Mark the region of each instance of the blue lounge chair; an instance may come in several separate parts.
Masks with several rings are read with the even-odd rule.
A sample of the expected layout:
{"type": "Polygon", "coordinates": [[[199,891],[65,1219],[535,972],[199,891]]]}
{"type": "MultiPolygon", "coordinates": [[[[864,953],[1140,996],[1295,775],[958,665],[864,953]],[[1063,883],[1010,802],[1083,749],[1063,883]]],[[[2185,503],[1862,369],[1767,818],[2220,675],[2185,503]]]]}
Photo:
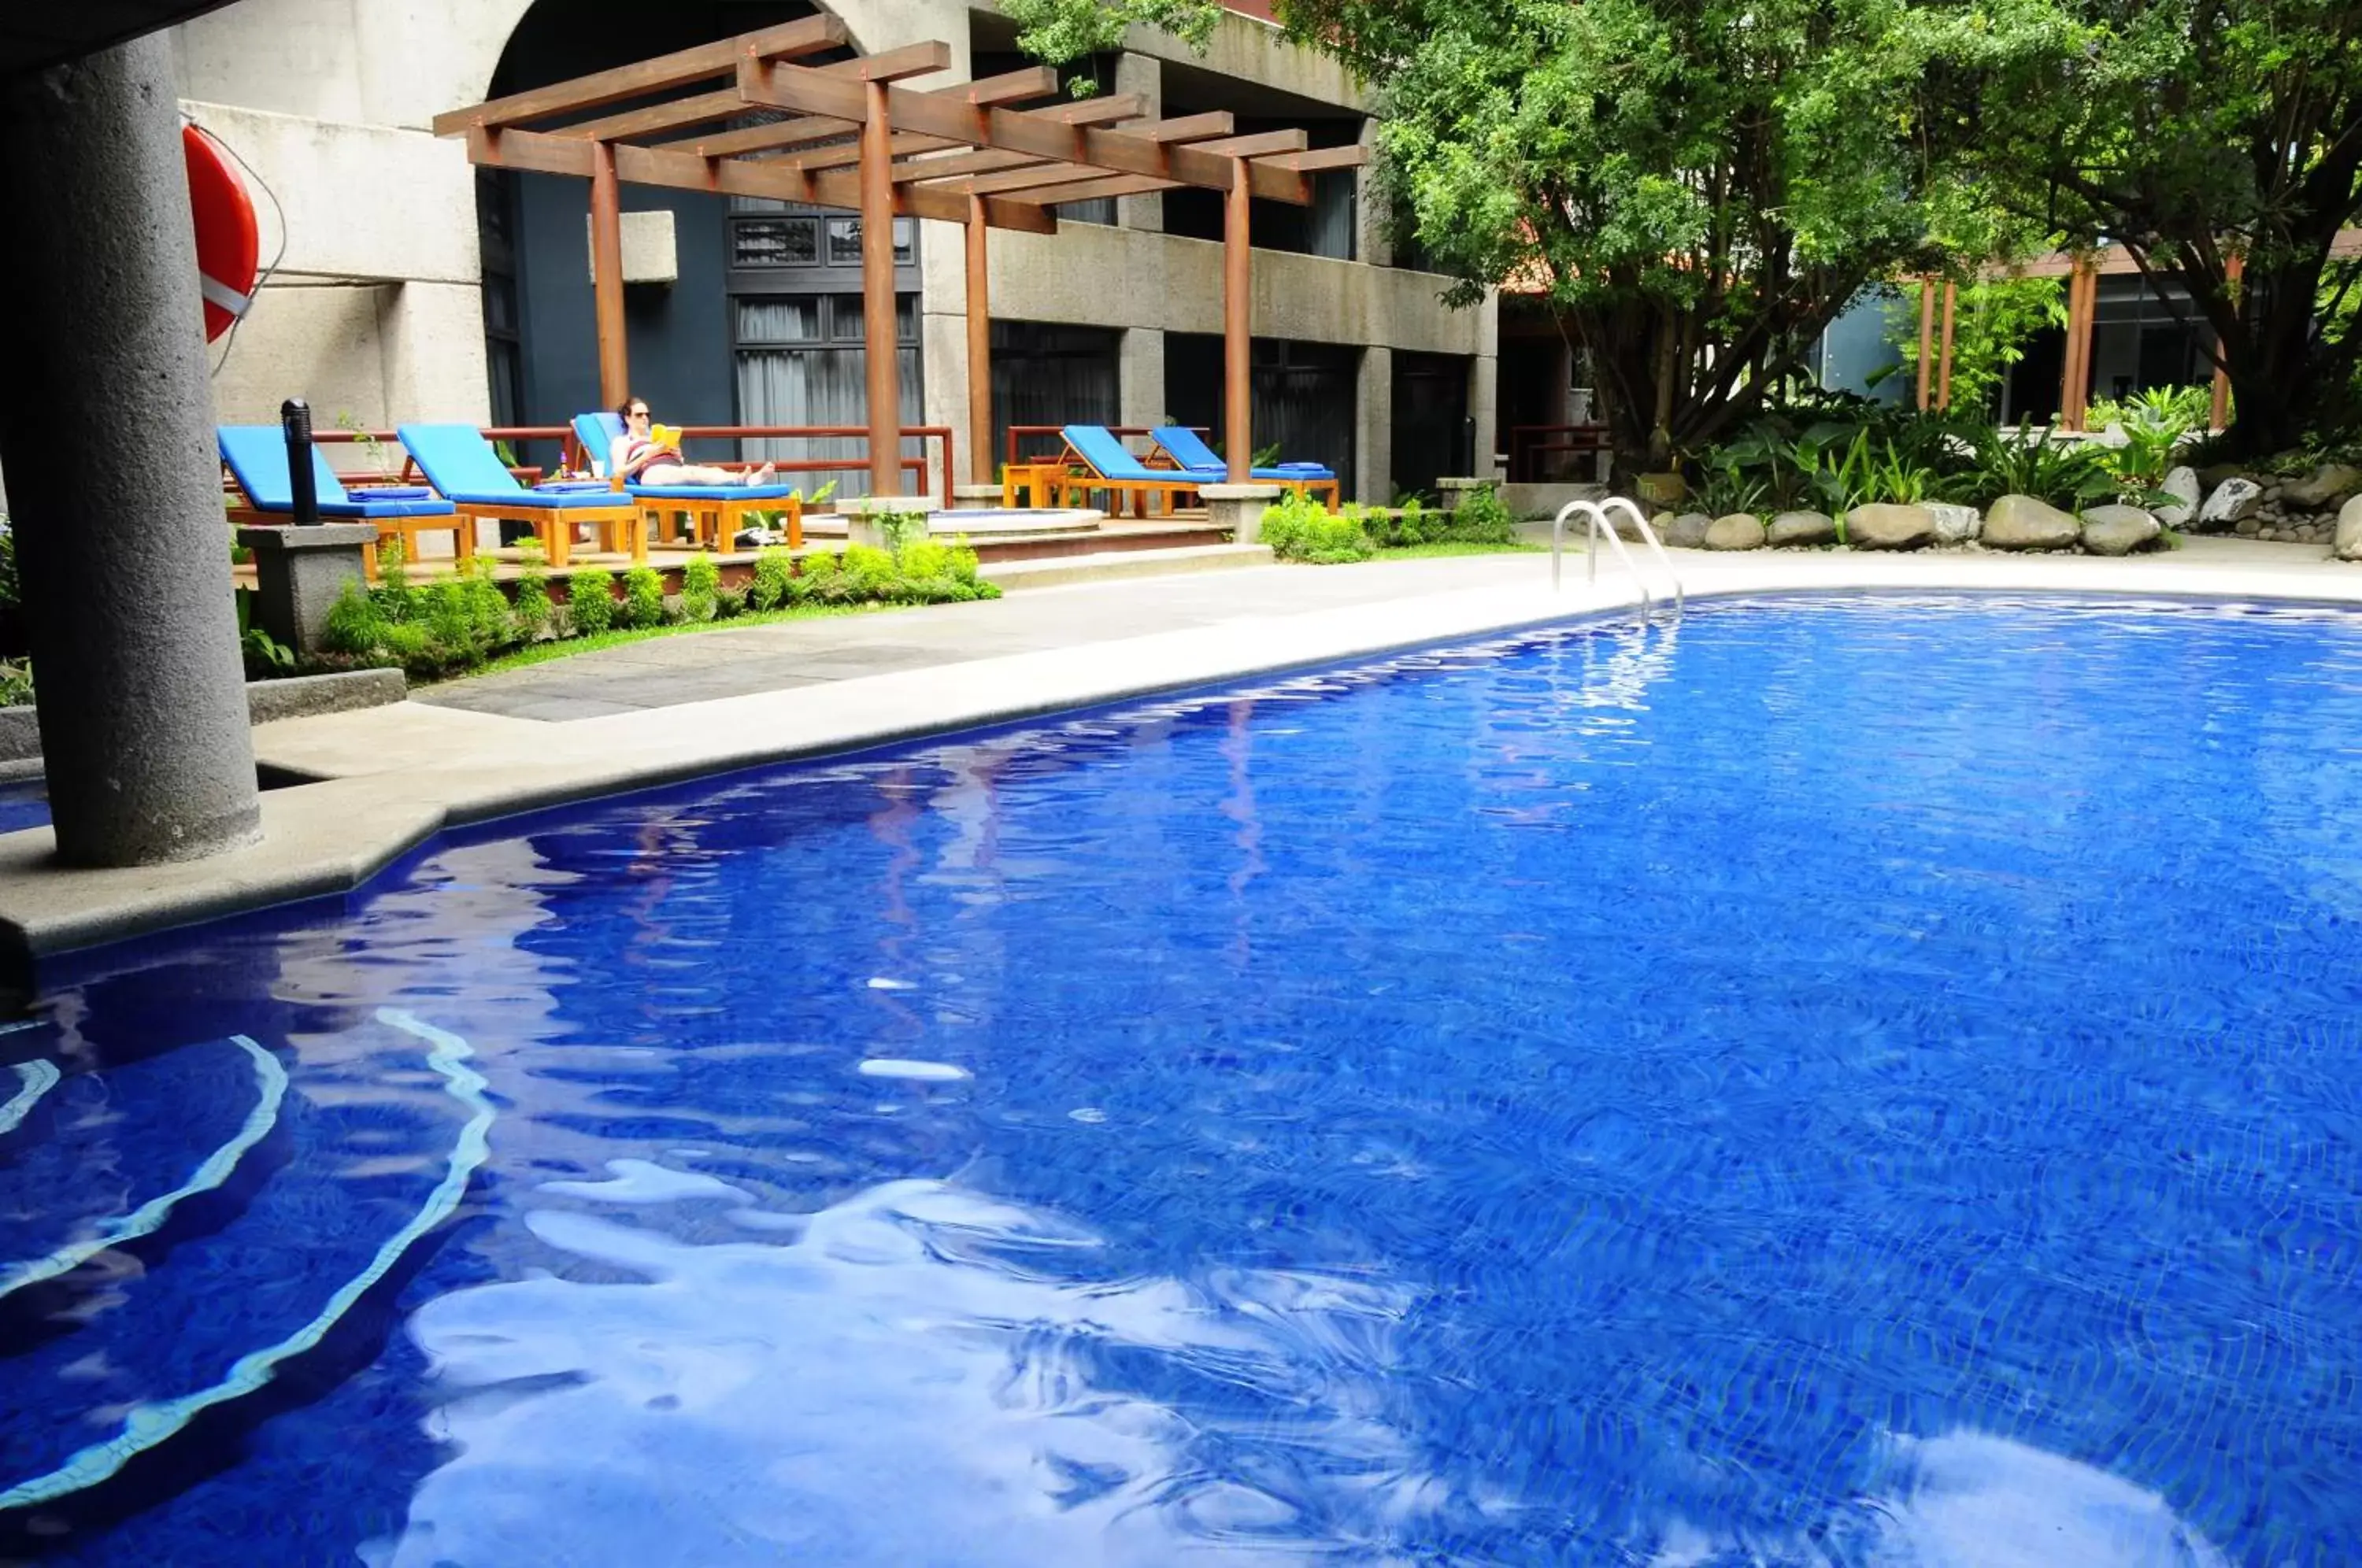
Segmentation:
{"type": "MultiPolygon", "coordinates": [[[[793,484],[754,486],[653,486],[619,482],[615,485],[641,503],[641,513],[660,526],[667,513],[686,514],[701,537],[710,523],[714,550],[725,549],[753,513],[785,512],[789,547],[801,547],[802,497],[793,484]]],[[[595,461],[603,471],[615,441],[624,435],[623,422],[612,410],[578,414],[571,423],[577,442],[582,447],[586,465],[595,461]]]]}
{"type": "MultiPolygon", "coordinates": [[[[606,550],[627,549],[634,561],[645,561],[646,543],[636,503],[611,491],[532,491],[519,483],[479,429],[469,425],[405,425],[398,427],[399,437],[430,483],[467,519],[524,522],[541,535],[549,565],[561,568],[568,562],[575,526],[588,523],[599,529],[606,550]]],[[[472,526],[461,533],[462,554],[472,553],[472,526]]]]}
{"type": "MultiPolygon", "coordinates": [[[[1175,425],[1154,427],[1150,436],[1163,455],[1168,457],[1178,469],[1203,477],[1207,482],[1220,482],[1227,474],[1227,465],[1191,427],[1175,425]]],[[[1305,493],[1322,493],[1330,511],[1337,509],[1339,486],[1335,472],[1322,464],[1308,463],[1283,463],[1251,469],[1251,476],[1255,481],[1280,484],[1305,493]]]]}
{"type": "MultiPolygon", "coordinates": [[[[468,529],[452,503],[423,487],[370,489],[350,493],[315,445],[311,453],[319,516],[326,520],[370,522],[377,525],[381,545],[389,537],[402,538],[406,556],[415,559],[417,533],[449,531],[458,538],[468,529]]],[[[294,501],[283,433],[280,426],[217,426],[217,445],[246,504],[229,509],[232,522],[270,524],[292,518],[294,501]]],[[[376,569],[376,552],[371,550],[364,560],[373,579],[376,569]]]]}
{"type": "Polygon", "coordinates": [[[1181,494],[1194,495],[1199,485],[1216,480],[1148,466],[1133,456],[1107,427],[1094,425],[1067,425],[1061,429],[1065,447],[1057,462],[1063,470],[1061,504],[1073,504],[1071,498],[1101,489],[1119,500],[1127,494],[1133,498],[1136,514],[1146,514],[1155,498],[1163,497],[1167,512],[1174,510],[1181,494]]]}

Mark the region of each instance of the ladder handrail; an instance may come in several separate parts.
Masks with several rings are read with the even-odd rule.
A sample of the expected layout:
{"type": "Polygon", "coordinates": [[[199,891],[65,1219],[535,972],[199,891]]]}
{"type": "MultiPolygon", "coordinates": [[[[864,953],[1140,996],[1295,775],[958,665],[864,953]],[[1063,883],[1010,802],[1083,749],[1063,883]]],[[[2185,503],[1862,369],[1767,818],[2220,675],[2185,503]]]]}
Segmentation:
{"type": "Polygon", "coordinates": [[[1562,556],[1565,522],[1569,515],[1581,511],[1586,521],[1587,580],[1596,582],[1597,538],[1604,526],[1608,541],[1633,577],[1640,597],[1641,617],[1644,624],[1652,612],[1653,601],[1638,563],[1606,515],[1608,507],[1620,506],[1630,513],[1640,535],[1673,582],[1677,619],[1685,608],[1685,593],[1678,572],[1650,525],[1634,502],[1626,498],[1612,497],[1602,502],[1581,501],[1568,502],[1553,518],[1552,547],[1552,588],[1557,591],[1562,580],[1562,556]]]}
{"type": "Polygon", "coordinates": [[[1650,547],[1657,560],[1663,565],[1673,584],[1677,619],[1685,610],[1685,597],[1682,581],[1669,555],[1652,527],[1633,501],[1621,496],[1611,496],[1599,504],[1603,516],[1608,508],[1621,506],[1630,513],[1643,539],[1650,547]]]}

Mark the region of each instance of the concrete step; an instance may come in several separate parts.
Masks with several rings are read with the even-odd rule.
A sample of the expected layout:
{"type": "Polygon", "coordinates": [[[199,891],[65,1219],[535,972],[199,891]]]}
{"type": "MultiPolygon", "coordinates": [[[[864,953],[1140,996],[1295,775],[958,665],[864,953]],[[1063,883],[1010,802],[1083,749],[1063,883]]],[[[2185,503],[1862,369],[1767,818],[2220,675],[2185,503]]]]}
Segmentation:
{"type": "Polygon", "coordinates": [[[1172,548],[1122,550],[983,563],[979,575],[1008,591],[1021,589],[1266,565],[1275,558],[1268,547],[1259,545],[1204,545],[1172,548]]]}

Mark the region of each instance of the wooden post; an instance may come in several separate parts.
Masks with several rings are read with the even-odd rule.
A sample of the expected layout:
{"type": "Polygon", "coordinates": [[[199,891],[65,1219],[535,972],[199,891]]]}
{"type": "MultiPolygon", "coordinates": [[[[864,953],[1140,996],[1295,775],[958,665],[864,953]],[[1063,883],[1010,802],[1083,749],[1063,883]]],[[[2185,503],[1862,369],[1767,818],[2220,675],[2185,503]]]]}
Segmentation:
{"type": "Polygon", "coordinates": [[[1923,412],[1929,408],[1933,348],[1934,288],[1932,279],[1923,277],[1921,286],[1919,337],[1917,364],[1916,407],[1923,412]]]}
{"type": "Polygon", "coordinates": [[[612,410],[631,395],[624,300],[620,193],[612,145],[602,142],[594,145],[590,190],[590,217],[595,321],[602,398],[604,405],[612,410]]]}
{"type": "Polygon", "coordinates": [[[1250,241],[1251,182],[1244,158],[1231,159],[1231,182],[1226,197],[1224,258],[1225,436],[1229,483],[1244,484],[1252,481],[1251,381],[1251,271],[1250,241]]]}
{"type": "Polygon", "coordinates": [[[860,203],[870,492],[889,497],[900,493],[898,341],[894,266],[890,129],[886,83],[873,81],[865,83],[866,111],[859,144],[860,203]]]}
{"type": "MultiPolygon", "coordinates": [[[[2230,415],[2230,381],[2226,370],[2218,361],[2213,380],[2210,425],[2217,431],[2227,427],[2230,415]]],[[[2235,289],[2244,274],[2244,254],[2235,253],[2225,259],[2225,281],[2235,289]]],[[[2216,350],[2218,358],[2222,351],[2222,346],[2218,340],[2216,350]]],[[[2233,310],[2237,313],[2237,303],[2235,296],[2233,310]]]]}
{"type": "Polygon", "coordinates": [[[2068,304],[2067,338],[2063,363],[2058,427],[2068,431],[2081,431],[2088,397],[2092,316],[2097,274],[2084,259],[2077,259],[2070,268],[2068,304]]]}
{"type": "Polygon", "coordinates": [[[1944,286],[1943,294],[1937,401],[1937,409],[1948,411],[1950,407],[1957,294],[1957,282],[1948,280],[1944,286]]]}
{"type": "Polygon", "coordinates": [[[967,388],[971,453],[971,480],[977,484],[988,484],[994,480],[993,420],[990,372],[988,226],[983,198],[971,194],[967,199],[967,222],[966,230],[967,388]]]}

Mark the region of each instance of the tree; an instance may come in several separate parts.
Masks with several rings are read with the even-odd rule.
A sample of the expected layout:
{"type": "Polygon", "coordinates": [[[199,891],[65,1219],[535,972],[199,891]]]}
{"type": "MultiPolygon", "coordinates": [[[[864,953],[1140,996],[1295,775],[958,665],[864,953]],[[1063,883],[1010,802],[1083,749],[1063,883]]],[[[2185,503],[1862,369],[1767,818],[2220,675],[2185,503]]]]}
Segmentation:
{"type": "Polygon", "coordinates": [[[1161,28],[1201,48],[1220,17],[1217,0],[1001,0],[1000,10],[1019,26],[1019,49],[1048,64],[1063,66],[1086,57],[1120,49],[1129,28],[1135,25],[1161,28]]]}
{"type": "Polygon", "coordinates": [[[2260,455],[2298,444],[2309,428],[2351,425],[2355,411],[2351,385],[2361,344],[2350,308],[2362,258],[2335,254],[2336,235],[2362,211],[2362,5],[2336,0],[2008,0],[1988,11],[1948,13],[1942,47],[1959,72],[1937,94],[1949,98],[1946,117],[1972,129],[1981,178],[1999,203],[2076,245],[2121,244],[2185,320],[2211,333],[2235,392],[2235,449],[2260,455]],[[2230,280],[2232,257],[2245,257],[2244,282],[2230,280]]]}
{"type": "Polygon", "coordinates": [[[2001,249],[2004,237],[1976,188],[1955,174],[1957,117],[1933,122],[1922,114],[1929,28],[1904,0],[1278,0],[1281,17],[1297,39],[1333,53],[1380,90],[1380,176],[1401,228],[1455,282],[1446,298],[1463,304],[1507,282],[1538,289],[1595,366],[1620,469],[1662,465],[1722,437],[1781,381],[1800,371],[1824,327],[1868,284],[1893,276],[1966,267],[2001,249]]]}

